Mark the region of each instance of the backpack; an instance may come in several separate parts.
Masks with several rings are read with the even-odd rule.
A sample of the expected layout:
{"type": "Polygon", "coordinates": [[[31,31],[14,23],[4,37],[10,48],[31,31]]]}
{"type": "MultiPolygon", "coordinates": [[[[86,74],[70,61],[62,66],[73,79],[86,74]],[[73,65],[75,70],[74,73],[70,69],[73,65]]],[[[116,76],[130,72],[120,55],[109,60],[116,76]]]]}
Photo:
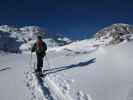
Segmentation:
{"type": "Polygon", "coordinates": [[[41,40],[37,42],[36,43],[36,52],[39,53],[46,53],[44,52],[48,49],[47,48],[46,44],[42,41],[41,40]]]}

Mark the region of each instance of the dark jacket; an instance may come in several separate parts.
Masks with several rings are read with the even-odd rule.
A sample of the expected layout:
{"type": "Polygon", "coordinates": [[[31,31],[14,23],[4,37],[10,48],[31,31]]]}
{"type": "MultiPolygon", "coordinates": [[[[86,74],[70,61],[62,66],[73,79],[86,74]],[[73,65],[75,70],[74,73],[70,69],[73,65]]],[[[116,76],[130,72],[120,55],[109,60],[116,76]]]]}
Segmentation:
{"type": "Polygon", "coordinates": [[[34,44],[31,50],[32,52],[36,52],[36,55],[44,57],[46,54],[47,47],[46,43],[42,41],[43,46],[42,44],[43,49],[42,50],[38,50],[35,42],[35,44],[34,44]]]}

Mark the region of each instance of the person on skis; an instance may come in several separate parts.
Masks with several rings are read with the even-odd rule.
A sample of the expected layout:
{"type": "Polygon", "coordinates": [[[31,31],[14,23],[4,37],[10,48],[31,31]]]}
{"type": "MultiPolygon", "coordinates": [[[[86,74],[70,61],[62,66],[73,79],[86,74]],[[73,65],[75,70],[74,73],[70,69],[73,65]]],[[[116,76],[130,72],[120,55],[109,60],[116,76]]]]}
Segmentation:
{"type": "Polygon", "coordinates": [[[47,46],[45,42],[43,41],[41,36],[37,36],[37,40],[34,44],[31,50],[31,52],[36,52],[37,62],[37,69],[35,69],[35,72],[42,74],[43,61],[44,57],[45,55],[46,57],[46,54],[47,46]]]}

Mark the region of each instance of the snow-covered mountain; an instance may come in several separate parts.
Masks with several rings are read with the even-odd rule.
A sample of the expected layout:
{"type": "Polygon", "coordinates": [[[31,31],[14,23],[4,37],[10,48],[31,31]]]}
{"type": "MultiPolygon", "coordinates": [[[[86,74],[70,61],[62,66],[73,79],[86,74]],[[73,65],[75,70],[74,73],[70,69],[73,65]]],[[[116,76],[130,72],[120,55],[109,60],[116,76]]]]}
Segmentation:
{"type": "Polygon", "coordinates": [[[43,37],[46,33],[43,29],[38,26],[25,26],[20,28],[12,27],[7,25],[3,25],[1,26],[0,27],[0,31],[5,32],[6,32],[10,33],[12,37],[18,38],[19,40],[27,42],[29,40],[35,39],[38,34],[41,34],[43,37]]]}
{"type": "MultiPolygon", "coordinates": [[[[62,46],[68,44],[70,44],[72,42],[69,38],[65,37],[61,34],[55,34],[51,33],[44,29],[38,26],[25,26],[20,28],[12,27],[7,25],[3,25],[1,26],[0,27],[0,39],[1,41],[0,46],[0,50],[5,50],[11,52],[9,51],[13,52],[24,51],[28,51],[31,47],[35,41],[37,35],[40,34],[44,37],[44,42],[45,40],[48,45],[48,48],[52,48],[58,46],[62,46]],[[10,45],[9,47],[7,46],[10,45]],[[11,50],[9,49],[12,48],[11,50]],[[6,39],[7,38],[9,39],[6,39]],[[14,44],[16,45],[13,45],[14,44]]],[[[133,40],[133,26],[131,25],[119,23],[118,24],[114,24],[110,26],[104,28],[97,32],[94,38],[96,39],[95,44],[95,46],[102,45],[118,44],[120,43],[127,42],[133,40]]]]}
{"type": "Polygon", "coordinates": [[[133,40],[133,26],[131,25],[119,23],[118,24],[114,24],[110,26],[106,27],[102,29],[96,33],[96,39],[102,41],[106,41],[106,44],[118,44],[124,41],[128,41],[133,40]]]}
{"type": "Polygon", "coordinates": [[[62,36],[60,37],[61,36],[56,37],[52,37],[52,35],[49,36],[49,32],[44,29],[38,26],[25,26],[20,28],[12,27],[7,25],[3,25],[1,26],[0,27],[0,39],[1,41],[0,46],[0,50],[2,50],[10,52],[17,52],[22,50],[26,50],[26,51],[30,48],[28,47],[32,48],[31,47],[37,36],[37,35],[41,35],[41,36],[46,39],[44,39],[50,48],[55,46],[59,46],[64,45],[72,42],[71,41],[71,40],[67,38],[62,36]],[[8,41],[7,39],[8,37],[8,41]]]}

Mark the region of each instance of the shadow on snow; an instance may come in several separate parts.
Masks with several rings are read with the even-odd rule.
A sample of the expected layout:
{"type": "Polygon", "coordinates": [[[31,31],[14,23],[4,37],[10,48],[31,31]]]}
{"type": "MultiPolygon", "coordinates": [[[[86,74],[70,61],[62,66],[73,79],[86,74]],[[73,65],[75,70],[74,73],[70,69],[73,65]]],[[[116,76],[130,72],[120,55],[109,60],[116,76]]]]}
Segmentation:
{"type": "Polygon", "coordinates": [[[79,67],[83,67],[96,62],[96,58],[92,58],[91,60],[85,62],[81,62],[77,64],[74,64],[70,65],[57,68],[53,68],[45,71],[47,72],[43,75],[46,75],[58,72],[70,69],[79,67]]]}
{"type": "Polygon", "coordinates": [[[44,83],[43,79],[37,76],[38,82],[44,95],[47,99],[48,100],[54,100],[52,96],[51,97],[51,93],[48,87],[45,86],[44,83]]]}
{"type": "Polygon", "coordinates": [[[10,67],[8,67],[0,69],[0,72],[11,69],[10,67]]]}

